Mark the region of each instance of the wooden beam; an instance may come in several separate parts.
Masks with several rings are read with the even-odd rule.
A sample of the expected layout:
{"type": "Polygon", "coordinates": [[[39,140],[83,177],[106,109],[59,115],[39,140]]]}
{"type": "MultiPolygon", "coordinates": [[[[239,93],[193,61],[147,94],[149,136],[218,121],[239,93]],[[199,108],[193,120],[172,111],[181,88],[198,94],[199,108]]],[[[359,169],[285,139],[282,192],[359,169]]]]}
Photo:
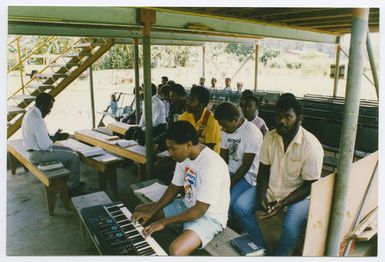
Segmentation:
{"type": "Polygon", "coordinates": [[[277,19],[270,22],[281,23],[285,23],[297,21],[306,21],[318,19],[325,19],[343,17],[352,17],[351,12],[350,14],[346,13],[342,14],[334,15],[330,15],[326,16],[321,15],[313,17],[299,17],[284,19],[277,19]]]}
{"type": "MultiPolygon", "coordinates": [[[[142,27],[137,20],[137,8],[121,7],[77,7],[46,7],[30,6],[26,7],[16,6],[11,6],[9,9],[9,33],[13,34],[17,33],[35,35],[47,35],[90,36],[117,37],[123,37],[140,38],[141,36],[139,31],[142,27]]],[[[227,18],[211,15],[196,14],[184,13],[156,8],[147,8],[156,10],[157,16],[157,20],[153,27],[152,32],[163,30],[163,32],[168,31],[179,30],[179,33],[198,33],[202,35],[229,34],[233,37],[241,37],[245,35],[256,38],[261,37],[269,37],[318,42],[335,43],[335,35],[320,31],[308,31],[298,28],[294,28],[238,19],[227,18]],[[206,25],[211,29],[207,30],[195,30],[186,28],[187,23],[201,23],[206,25]]],[[[155,34],[152,38],[156,38],[155,34]]]]}
{"type": "MultiPolygon", "coordinates": [[[[350,29],[350,28],[352,24],[353,23],[346,23],[344,24],[334,24],[324,25],[320,25],[312,26],[312,28],[323,28],[330,29],[332,31],[334,28],[347,27],[350,29]]],[[[368,23],[370,27],[370,25],[372,25],[379,24],[377,23],[368,23]]]]}
{"type": "Polygon", "coordinates": [[[65,24],[114,25],[118,26],[121,25],[128,25],[137,26],[136,15],[136,8],[116,7],[110,7],[102,6],[104,7],[81,6],[8,6],[8,22],[17,21],[48,23],[67,23],[65,24]]]}
{"type": "MultiPolygon", "coordinates": [[[[326,19],[344,17],[352,17],[352,9],[350,8],[335,8],[327,11],[319,12],[313,15],[309,15],[301,16],[296,15],[280,18],[282,19],[275,19],[269,20],[270,22],[283,23],[298,21],[306,21],[320,19],[326,19]]],[[[374,9],[371,13],[373,17],[374,16],[379,12],[378,10],[374,9]]]]}
{"type": "MultiPolygon", "coordinates": [[[[294,22],[293,24],[297,26],[309,26],[326,24],[345,23],[351,23],[352,19],[351,18],[347,18],[343,17],[341,18],[332,20],[328,19],[329,20],[320,19],[312,21],[300,22],[294,22]]],[[[370,21],[368,22],[375,22],[379,23],[379,18],[373,18],[368,20],[370,21]]]]}
{"type": "Polygon", "coordinates": [[[74,24],[58,23],[40,23],[36,22],[16,21],[9,21],[8,26],[8,34],[19,35],[43,35],[66,36],[77,36],[100,37],[105,37],[112,38],[116,37],[127,38],[138,38],[142,35],[139,30],[141,28],[133,29],[130,27],[121,26],[93,25],[74,24]]]}

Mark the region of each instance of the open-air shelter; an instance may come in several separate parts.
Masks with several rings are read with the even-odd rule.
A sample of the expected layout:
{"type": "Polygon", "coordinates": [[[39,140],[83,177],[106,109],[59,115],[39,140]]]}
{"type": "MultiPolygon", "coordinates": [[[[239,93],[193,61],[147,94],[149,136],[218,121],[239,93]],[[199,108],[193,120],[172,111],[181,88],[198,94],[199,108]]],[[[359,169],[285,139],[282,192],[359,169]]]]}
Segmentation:
{"type": "MultiPolygon", "coordinates": [[[[146,155],[147,159],[146,170],[147,175],[152,174],[153,154],[151,147],[153,140],[152,130],[151,93],[151,59],[150,48],[151,44],[161,44],[205,42],[230,42],[256,45],[255,51],[258,58],[259,39],[266,37],[325,43],[336,45],[336,69],[334,88],[334,95],[337,90],[340,47],[340,37],[345,34],[351,34],[344,119],[343,123],[338,168],[338,174],[335,184],[335,195],[326,251],[326,255],[338,255],[339,244],[342,236],[342,222],[343,211],[347,201],[344,196],[347,189],[349,174],[352,163],[360,99],[360,95],[364,58],[364,52],[368,53],[377,94],[379,94],[379,86],[377,72],[374,61],[369,32],[379,32],[380,8],[329,8],[325,7],[313,8],[247,8],[243,7],[231,8],[207,7],[155,8],[119,7],[39,6],[8,6],[8,35],[33,35],[103,37],[113,39],[114,43],[132,43],[135,48],[135,83],[136,97],[139,97],[139,84],[138,45],[143,44],[143,71],[145,91],[144,102],[146,118],[146,155]]],[[[255,89],[258,78],[255,74],[255,89]]],[[[138,108],[140,99],[136,99],[138,108]]]]}

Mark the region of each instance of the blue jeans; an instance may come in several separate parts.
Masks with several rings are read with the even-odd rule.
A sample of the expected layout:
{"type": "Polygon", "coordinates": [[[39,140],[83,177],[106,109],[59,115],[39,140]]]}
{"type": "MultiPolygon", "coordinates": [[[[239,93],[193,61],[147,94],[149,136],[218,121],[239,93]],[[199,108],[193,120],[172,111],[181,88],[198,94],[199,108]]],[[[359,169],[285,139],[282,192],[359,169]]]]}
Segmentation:
{"type": "MultiPolygon", "coordinates": [[[[230,205],[229,212],[228,216],[229,224],[233,224],[236,223],[235,218],[236,220],[234,212],[233,207],[234,202],[238,199],[238,197],[248,190],[253,186],[248,183],[244,177],[243,177],[231,188],[230,193],[230,205]]],[[[230,173],[230,177],[231,176],[234,174],[230,173]]]]}
{"type": "MultiPolygon", "coordinates": [[[[303,234],[306,226],[306,222],[309,209],[310,200],[306,198],[291,205],[287,206],[287,210],[282,227],[282,234],[278,243],[273,252],[273,255],[278,256],[290,256],[292,252],[298,244],[298,242],[303,234]]],[[[243,228],[256,243],[261,245],[265,248],[267,248],[257,220],[255,216],[255,212],[261,209],[257,196],[257,191],[256,187],[252,187],[241,195],[237,199],[234,203],[233,209],[235,214],[240,221],[243,228]]]]}

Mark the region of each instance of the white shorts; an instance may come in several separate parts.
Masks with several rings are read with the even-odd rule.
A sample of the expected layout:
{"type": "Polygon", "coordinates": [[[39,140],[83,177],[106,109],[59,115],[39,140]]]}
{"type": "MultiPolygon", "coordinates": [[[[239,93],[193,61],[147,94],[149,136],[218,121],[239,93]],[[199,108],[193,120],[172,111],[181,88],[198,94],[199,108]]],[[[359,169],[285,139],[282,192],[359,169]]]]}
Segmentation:
{"type": "MultiPolygon", "coordinates": [[[[214,219],[205,214],[197,220],[190,221],[183,224],[183,230],[190,230],[196,233],[200,238],[202,243],[200,248],[204,248],[214,237],[216,234],[220,233],[223,229],[222,225],[214,219]]],[[[176,199],[165,207],[163,209],[164,214],[166,218],[173,216],[178,215],[186,211],[188,208],[183,201],[183,199],[176,199]]]]}

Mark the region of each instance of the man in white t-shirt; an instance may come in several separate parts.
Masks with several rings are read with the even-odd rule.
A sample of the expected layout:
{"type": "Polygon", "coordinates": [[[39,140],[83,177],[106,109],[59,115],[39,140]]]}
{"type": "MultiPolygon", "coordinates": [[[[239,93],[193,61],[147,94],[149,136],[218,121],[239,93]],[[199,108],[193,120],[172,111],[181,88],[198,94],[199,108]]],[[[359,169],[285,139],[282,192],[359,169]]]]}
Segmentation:
{"type": "Polygon", "coordinates": [[[230,199],[230,182],[227,165],[218,154],[203,144],[200,144],[197,132],[192,124],[186,121],[177,121],[166,131],[166,142],[171,157],[175,159],[177,162],[172,182],[168,187],[166,191],[158,202],[138,206],[132,216],[134,223],[139,222],[144,225],[151,220],[154,222],[146,226],[142,232],[146,235],[150,235],[154,232],[162,230],[168,225],[176,223],[183,224],[183,233],[176,238],[171,244],[169,248],[170,255],[188,255],[196,249],[207,245],[215,235],[222,231],[226,227],[228,210],[230,199]],[[182,190],[186,193],[183,199],[176,198],[177,194],[182,190]]]}
{"type": "Polygon", "coordinates": [[[229,217],[231,225],[234,225],[233,216],[232,214],[234,201],[251,187],[255,187],[259,163],[259,155],[263,139],[262,133],[260,131],[256,126],[242,117],[240,115],[238,108],[234,104],[227,102],[223,102],[215,109],[214,116],[222,128],[221,135],[221,148],[220,155],[228,164],[231,180],[231,197],[229,217]]]}
{"type": "Polygon", "coordinates": [[[263,142],[260,155],[260,164],[257,179],[257,188],[246,191],[234,204],[234,210],[243,227],[250,237],[260,245],[266,247],[255,213],[258,209],[266,212],[258,218],[266,219],[275,215],[284,208],[286,212],[282,228],[282,233],[280,239],[271,254],[278,256],[290,256],[304,233],[309,209],[311,184],[320,178],[322,168],[323,156],[322,146],[315,136],[301,127],[303,110],[301,104],[293,97],[286,97],[279,99],[276,105],[276,115],[275,120],[276,128],[266,135],[263,142]]]}

